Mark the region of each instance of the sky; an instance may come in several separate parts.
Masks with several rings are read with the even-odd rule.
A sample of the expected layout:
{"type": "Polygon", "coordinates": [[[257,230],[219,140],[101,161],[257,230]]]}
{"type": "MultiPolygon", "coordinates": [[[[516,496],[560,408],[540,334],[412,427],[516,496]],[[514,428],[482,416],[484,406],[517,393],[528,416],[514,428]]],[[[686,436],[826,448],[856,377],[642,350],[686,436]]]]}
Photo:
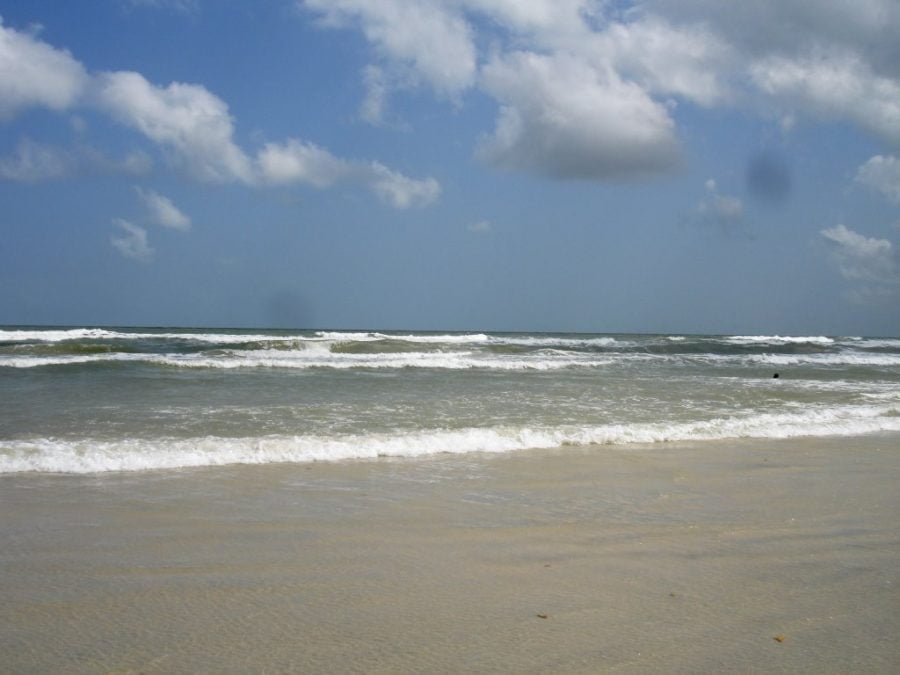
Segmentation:
{"type": "Polygon", "coordinates": [[[0,324],[830,335],[900,335],[900,3],[895,0],[634,0],[83,0],[0,0],[0,324]]]}

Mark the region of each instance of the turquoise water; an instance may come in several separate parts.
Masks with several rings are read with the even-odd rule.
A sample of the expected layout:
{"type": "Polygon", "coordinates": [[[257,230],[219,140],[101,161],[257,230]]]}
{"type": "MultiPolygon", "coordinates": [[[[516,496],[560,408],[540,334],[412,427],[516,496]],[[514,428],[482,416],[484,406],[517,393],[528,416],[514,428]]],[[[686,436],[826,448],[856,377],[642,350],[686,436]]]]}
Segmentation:
{"type": "Polygon", "coordinates": [[[392,456],[414,456],[444,452],[508,452],[527,448],[666,441],[849,435],[900,431],[900,338],[490,333],[189,329],[5,327],[0,334],[0,472],[34,471],[81,472],[392,456]]]}

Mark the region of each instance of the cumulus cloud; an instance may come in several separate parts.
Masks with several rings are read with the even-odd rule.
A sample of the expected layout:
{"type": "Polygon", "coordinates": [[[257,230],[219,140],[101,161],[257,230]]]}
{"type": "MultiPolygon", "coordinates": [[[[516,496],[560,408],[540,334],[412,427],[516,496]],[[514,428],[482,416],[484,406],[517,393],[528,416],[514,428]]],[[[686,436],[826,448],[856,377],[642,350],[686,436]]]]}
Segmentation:
{"type": "Polygon", "coordinates": [[[99,104],[121,122],[135,129],[168,150],[173,160],[199,179],[216,182],[237,181],[252,182],[250,161],[233,140],[233,122],[225,102],[201,86],[175,82],[163,87],[151,84],[141,74],[134,72],[103,73],[97,77],[97,95],[99,104]]]}
{"type": "Polygon", "coordinates": [[[360,166],[357,170],[360,179],[375,192],[380,199],[398,209],[403,209],[415,206],[424,206],[430,204],[438,198],[441,192],[440,185],[435,179],[430,177],[423,180],[412,179],[377,162],[371,162],[366,165],[360,166]]]}
{"type": "Polygon", "coordinates": [[[147,211],[152,222],[163,227],[184,231],[191,229],[191,219],[175,206],[173,202],[168,198],[152,190],[137,187],[136,192],[147,211]]]}
{"type": "Polygon", "coordinates": [[[612,23],[607,30],[596,35],[592,42],[587,43],[589,51],[615,65],[618,71],[640,83],[649,92],[660,95],[675,95],[704,106],[710,106],[728,102],[735,96],[728,78],[728,67],[737,59],[734,51],[704,24],[675,26],[651,15],[632,22],[612,23]]]}
{"type": "Polygon", "coordinates": [[[886,156],[876,155],[871,158],[860,167],[856,175],[857,181],[881,193],[893,202],[900,203],[900,159],[894,156],[886,156]]]}
{"type": "Polygon", "coordinates": [[[821,230],[820,234],[832,244],[832,254],[842,276],[847,280],[892,285],[900,283],[900,270],[892,243],[888,240],[865,237],[841,224],[835,227],[821,230]]]}
{"type": "Polygon", "coordinates": [[[494,165],[510,168],[533,170],[556,178],[603,179],[621,180],[667,170],[678,163],[678,149],[673,122],[664,106],[652,100],[640,86],[623,80],[611,69],[599,69],[577,58],[563,54],[550,56],[529,52],[516,52],[495,59],[485,66],[482,75],[482,86],[502,104],[493,135],[484,141],[479,151],[480,157],[494,165]]]}
{"type": "Polygon", "coordinates": [[[318,188],[327,188],[339,182],[353,182],[363,184],[374,192],[380,199],[397,208],[428,205],[440,195],[440,185],[432,178],[421,180],[409,178],[379,163],[340,159],[321,147],[295,139],[290,139],[284,143],[268,143],[260,151],[257,158],[259,174],[264,182],[275,184],[306,183],[318,188]]]}
{"type": "Polygon", "coordinates": [[[304,5],[322,15],[324,25],[335,27],[358,26],[381,54],[397,66],[405,67],[428,82],[439,94],[451,97],[472,85],[475,76],[476,52],[470,26],[463,16],[442,3],[429,0],[382,0],[376,3],[369,0],[306,0],[304,5]]]}
{"type": "Polygon", "coordinates": [[[900,71],[900,65],[894,57],[899,53],[896,36],[900,30],[900,6],[893,0],[831,0],[824,2],[813,0],[759,0],[741,3],[724,3],[719,0],[645,0],[637,4],[638,12],[655,14],[674,24],[705,23],[746,58],[755,59],[768,54],[796,54],[832,48],[858,53],[878,70],[900,71]]]}
{"type": "Polygon", "coordinates": [[[263,181],[273,184],[306,183],[319,188],[329,187],[350,173],[350,166],[346,161],[339,159],[326,150],[314,144],[294,139],[290,139],[283,143],[268,143],[259,151],[257,158],[259,173],[263,181]]]}
{"type": "Polygon", "coordinates": [[[401,64],[440,93],[480,89],[497,101],[498,118],[493,136],[479,148],[479,156],[490,163],[561,177],[611,179],[671,170],[678,150],[669,98],[704,106],[748,106],[789,128],[807,116],[826,121],[848,121],[895,147],[900,147],[900,5],[893,0],[835,0],[825,3],[808,0],[760,0],[750,3],[723,3],[718,0],[638,0],[627,5],[595,0],[390,0],[307,0],[301,3],[331,27],[359,28],[381,59],[367,71],[363,118],[378,121],[393,81],[375,75],[401,64]],[[611,120],[619,114],[633,118],[611,120]]]}
{"type": "MultiPolygon", "coordinates": [[[[364,183],[383,201],[399,209],[429,203],[438,197],[441,188],[433,178],[419,180],[407,177],[379,163],[343,160],[311,143],[291,139],[281,144],[266,144],[253,158],[235,142],[234,121],[225,102],[201,85],[177,82],[162,86],[151,83],[141,73],[122,71],[90,75],[69,53],[50,46],[33,36],[0,25],[0,118],[9,117],[30,104],[62,110],[79,102],[104,110],[120,123],[132,128],[163,149],[172,163],[197,180],[212,182],[237,182],[249,185],[304,183],[323,189],[343,180],[364,183]]],[[[0,180],[35,181],[61,177],[85,166],[96,170],[138,173],[148,170],[150,159],[142,152],[133,152],[120,162],[86,146],[67,151],[24,139],[12,155],[0,158],[0,180]]],[[[367,16],[405,17],[431,30],[466,32],[466,26],[425,5],[387,4],[381,14],[363,4],[357,9],[367,16]]],[[[409,56],[420,67],[438,77],[438,63],[445,53],[426,50],[423,44],[394,35],[392,27],[386,24],[372,35],[382,35],[387,48],[409,56]]],[[[167,199],[153,192],[139,193],[159,225],[187,230],[191,221],[167,199]]],[[[353,2],[334,4],[334,16],[353,15],[353,2]]],[[[443,85],[449,90],[457,88],[455,75],[448,73],[443,85]]],[[[370,116],[379,116],[378,102],[372,98],[370,116]]],[[[150,3],[171,6],[171,2],[150,3]]],[[[373,71],[373,88],[377,73],[373,71]]]]}
{"type": "Polygon", "coordinates": [[[88,82],[88,76],[83,66],[66,51],[54,48],[37,39],[36,35],[5,27],[0,18],[0,119],[9,119],[26,107],[41,106],[57,110],[63,110],[73,105],[81,95],[88,82]]]}
{"type": "Polygon", "coordinates": [[[370,188],[385,202],[397,208],[427,204],[436,199],[440,191],[435,179],[416,180],[391,170],[379,163],[341,159],[315,144],[297,139],[289,139],[282,143],[267,142],[252,159],[235,141],[233,122],[226,103],[200,85],[173,83],[165,87],[153,85],[137,72],[104,73],[100,78],[99,97],[102,104],[120,120],[168,150],[172,159],[199,180],[218,182],[235,181],[250,185],[282,184],[307,184],[323,190],[342,181],[362,183],[370,188]]]}
{"type": "Polygon", "coordinates": [[[826,119],[848,119],[899,148],[900,146],[900,81],[876,75],[857,54],[824,54],[811,56],[787,57],[776,55],[759,60],[749,69],[752,80],[762,91],[794,106],[826,119]]]}
{"type": "Polygon", "coordinates": [[[153,256],[153,249],[148,245],[147,230],[124,219],[116,218],[112,223],[122,231],[120,234],[112,235],[110,239],[112,245],[125,257],[147,263],[153,256]]]}

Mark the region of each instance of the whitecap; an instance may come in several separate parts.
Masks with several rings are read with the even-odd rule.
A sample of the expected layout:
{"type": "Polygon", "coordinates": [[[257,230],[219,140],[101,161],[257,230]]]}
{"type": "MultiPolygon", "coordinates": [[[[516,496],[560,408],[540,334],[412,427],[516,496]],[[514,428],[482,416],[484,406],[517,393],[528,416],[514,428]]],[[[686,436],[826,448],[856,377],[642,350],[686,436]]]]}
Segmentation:
{"type": "Polygon", "coordinates": [[[419,430],[393,433],[332,436],[269,436],[245,438],[205,437],[107,440],[89,439],[76,440],[52,438],[0,441],[0,473],[33,472],[88,473],[110,471],[129,471],[237,464],[263,464],[288,462],[332,461],[384,457],[416,457],[441,453],[504,453],[527,449],[573,446],[640,444],[682,441],[706,441],[742,438],[782,439],[805,436],[846,436],[888,431],[900,433],[900,405],[825,407],[787,413],[765,413],[677,423],[668,422],[549,428],[533,427],[503,427],[419,430]]]}

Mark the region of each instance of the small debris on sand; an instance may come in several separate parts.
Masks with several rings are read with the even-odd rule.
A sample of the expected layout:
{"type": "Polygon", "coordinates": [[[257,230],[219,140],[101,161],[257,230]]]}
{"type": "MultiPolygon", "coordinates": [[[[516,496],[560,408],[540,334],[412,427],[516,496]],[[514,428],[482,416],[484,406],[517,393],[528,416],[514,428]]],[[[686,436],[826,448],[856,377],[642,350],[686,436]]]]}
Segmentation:
{"type": "Polygon", "coordinates": [[[773,637],[774,640],[779,643],[783,643],[784,642],[786,638],[783,634],[780,634],[773,637]]]}
{"type": "Polygon", "coordinates": [[[535,615],[539,618],[546,619],[547,619],[549,615],[545,614],[539,613],[535,615]]]}

